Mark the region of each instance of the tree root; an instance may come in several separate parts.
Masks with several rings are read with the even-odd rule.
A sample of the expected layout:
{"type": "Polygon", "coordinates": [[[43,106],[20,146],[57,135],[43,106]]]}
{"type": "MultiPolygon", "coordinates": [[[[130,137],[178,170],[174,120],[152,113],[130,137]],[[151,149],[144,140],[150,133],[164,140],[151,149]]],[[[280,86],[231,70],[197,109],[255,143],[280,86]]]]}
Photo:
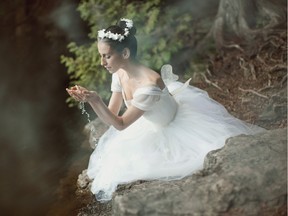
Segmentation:
{"type": "Polygon", "coordinates": [[[267,65],[265,61],[264,61],[258,54],[256,58],[257,58],[262,64],[266,66],[267,65]]]}
{"type": "Polygon", "coordinates": [[[268,89],[274,88],[276,86],[270,86],[272,85],[268,86],[270,85],[266,86],[258,90],[260,92],[264,91],[268,89]]]}
{"type": "Polygon", "coordinates": [[[263,98],[268,99],[268,96],[262,94],[257,92],[257,91],[250,89],[243,89],[239,87],[239,90],[244,92],[248,92],[263,98]]]}
{"type": "Polygon", "coordinates": [[[264,91],[268,89],[274,88],[276,86],[271,86],[271,75],[270,74],[266,74],[268,75],[268,82],[267,86],[264,87],[258,90],[258,92],[260,92],[264,91]]]}
{"type": "Polygon", "coordinates": [[[271,44],[268,42],[270,41],[266,42],[262,45],[260,47],[258,50],[259,54],[262,50],[263,49],[267,46],[271,44]]]}
{"type": "Polygon", "coordinates": [[[274,63],[278,63],[278,64],[282,61],[279,61],[279,60],[272,57],[274,53],[272,52],[268,54],[269,61],[273,62],[274,63]]]}
{"type": "Polygon", "coordinates": [[[268,72],[267,76],[268,74],[268,86],[271,86],[271,81],[272,83],[271,78],[271,76],[268,72]]]}
{"type": "Polygon", "coordinates": [[[208,67],[206,69],[207,74],[210,76],[212,76],[212,74],[208,67]]]}
{"type": "Polygon", "coordinates": [[[244,66],[245,62],[243,58],[241,56],[239,59],[239,65],[242,70],[243,68],[244,77],[247,78],[249,73],[247,68],[244,66]]]}
{"type": "Polygon", "coordinates": [[[257,80],[255,68],[253,64],[249,63],[250,71],[252,75],[253,80],[257,80]]]}
{"type": "Polygon", "coordinates": [[[239,50],[244,53],[244,50],[237,44],[231,44],[229,45],[223,45],[223,47],[228,48],[234,48],[239,50]]]}
{"type": "Polygon", "coordinates": [[[287,80],[287,73],[281,80],[280,82],[280,86],[283,87],[283,85],[287,80]]]}
{"type": "Polygon", "coordinates": [[[204,79],[204,81],[210,85],[211,85],[222,91],[224,90],[220,87],[215,83],[214,83],[207,78],[205,74],[201,73],[201,75],[204,79]]]}
{"type": "Polygon", "coordinates": [[[287,66],[285,65],[276,65],[272,67],[271,67],[269,71],[269,73],[271,73],[284,70],[287,71],[287,66]]]}
{"type": "Polygon", "coordinates": [[[239,65],[241,69],[243,69],[244,76],[246,79],[249,75],[249,72],[252,76],[253,80],[257,80],[255,68],[253,64],[246,62],[245,61],[241,56],[239,59],[239,65]],[[247,65],[249,66],[250,70],[245,66],[247,65]]]}

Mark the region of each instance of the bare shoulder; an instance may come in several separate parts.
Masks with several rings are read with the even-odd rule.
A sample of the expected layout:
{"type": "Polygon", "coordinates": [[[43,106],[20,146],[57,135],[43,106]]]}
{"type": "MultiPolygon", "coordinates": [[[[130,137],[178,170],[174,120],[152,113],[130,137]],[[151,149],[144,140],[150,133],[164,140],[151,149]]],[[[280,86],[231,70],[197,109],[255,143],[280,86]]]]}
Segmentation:
{"type": "Polygon", "coordinates": [[[144,66],[142,68],[141,66],[141,71],[142,75],[148,79],[152,80],[156,80],[156,79],[160,78],[160,75],[155,71],[148,67],[144,66]]]}
{"type": "Polygon", "coordinates": [[[143,75],[144,73],[148,83],[156,85],[160,87],[160,88],[164,88],[165,85],[162,79],[160,74],[150,68],[146,67],[144,67],[143,70],[143,75]]]}

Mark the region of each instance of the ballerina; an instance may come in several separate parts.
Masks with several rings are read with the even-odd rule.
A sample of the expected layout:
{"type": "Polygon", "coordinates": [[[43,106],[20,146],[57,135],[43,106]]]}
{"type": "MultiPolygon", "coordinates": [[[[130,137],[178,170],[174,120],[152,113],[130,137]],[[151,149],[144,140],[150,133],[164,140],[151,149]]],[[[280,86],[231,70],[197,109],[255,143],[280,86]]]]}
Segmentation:
{"type": "Polygon", "coordinates": [[[209,151],[223,147],[227,138],[241,134],[254,134],[265,130],[257,126],[249,124],[240,120],[229,114],[223,106],[209,97],[206,92],[189,84],[190,79],[185,83],[177,81],[178,77],[174,74],[170,65],[164,65],[161,70],[161,76],[155,71],[141,64],[136,58],[137,50],[136,29],[131,20],[122,18],[117,25],[113,25],[105,29],[98,31],[98,50],[101,57],[101,65],[107,69],[112,75],[111,90],[112,94],[107,107],[97,92],[89,90],[81,86],[75,86],[66,90],[75,100],[88,103],[103,122],[109,125],[108,129],[99,140],[97,147],[90,157],[87,174],[92,181],[91,191],[96,195],[96,199],[103,202],[111,199],[114,192],[119,184],[124,184],[139,180],[171,180],[180,179],[189,175],[202,168],[204,158],[209,151]],[[126,111],[121,115],[119,113],[124,100],[126,111]]]}

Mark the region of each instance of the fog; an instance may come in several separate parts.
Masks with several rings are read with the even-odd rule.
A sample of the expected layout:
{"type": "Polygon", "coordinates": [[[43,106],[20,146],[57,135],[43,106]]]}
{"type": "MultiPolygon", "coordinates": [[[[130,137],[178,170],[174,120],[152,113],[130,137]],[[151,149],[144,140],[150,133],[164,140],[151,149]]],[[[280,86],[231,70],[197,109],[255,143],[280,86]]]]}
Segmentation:
{"type": "MultiPolygon", "coordinates": [[[[80,133],[86,121],[85,116],[81,116],[81,111],[76,108],[68,108],[65,101],[68,96],[65,89],[68,85],[68,78],[65,67],[60,62],[60,55],[68,53],[66,46],[71,40],[83,42],[86,36],[80,21],[76,22],[75,20],[80,20],[79,16],[74,19],[75,31],[63,31],[63,25],[59,26],[51,17],[56,17],[57,10],[52,10],[39,17],[26,16],[22,23],[8,18],[1,23],[0,48],[0,141],[1,148],[0,155],[0,169],[1,173],[0,186],[1,190],[0,197],[0,207],[2,215],[45,215],[51,206],[57,199],[57,191],[61,180],[66,174],[67,170],[76,157],[78,158],[81,151],[80,145],[85,137],[80,133]]],[[[75,2],[68,6],[67,2],[64,6],[75,10],[75,2]]],[[[17,12],[11,9],[5,11],[10,16],[17,12]]]]}
{"type": "MultiPolygon", "coordinates": [[[[2,215],[44,215],[49,211],[51,206],[57,202],[57,193],[61,179],[65,177],[71,164],[82,155],[81,147],[84,137],[81,132],[88,118],[77,108],[68,108],[65,101],[68,96],[65,90],[69,83],[65,67],[60,62],[60,55],[68,55],[67,44],[72,41],[78,44],[88,43],[87,35],[89,31],[81,19],[76,9],[78,1],[71,0],[35,1],[31,0],[24,3],[4,1],[1,3],[0,40],[0,168],[1,175],[0,182],[0,207],[2,215]]],[[[197,16],[204,16],[200,11],[207,6],[215,5],[213,13],[217,11],[217,4],[214,0],[202,2],[203,1],[184,1],[178,6],[183,12],[188,9],[197,16]]]]}

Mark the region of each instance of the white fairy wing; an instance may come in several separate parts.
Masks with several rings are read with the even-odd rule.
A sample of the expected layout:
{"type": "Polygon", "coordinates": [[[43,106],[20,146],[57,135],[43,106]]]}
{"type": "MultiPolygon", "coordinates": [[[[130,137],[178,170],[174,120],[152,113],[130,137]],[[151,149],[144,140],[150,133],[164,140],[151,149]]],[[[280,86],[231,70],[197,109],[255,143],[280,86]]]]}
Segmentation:
{"type": "Polygon", "coordinates": [[[179,93],[189,86],[189,84],[192,78],[188,79],[184,84],[184,86],[183,84],[180,88],[173,90],[175,91],[169,92],[173,95],[177,95],[175,94],[179,93]]]}
{"type": "MultiPolygon", "coordinates": [[[[179,76],[174,74],[173,71],[172,66],[170,64],[166,64],[161,67],[161,76],[166,86],[173,82],[177,81],[179,78],[179,76]]],[[[173,95],[179,93],[186,88],[187,88],[191,80],[191,78],[187,80],[183,86],[179,88],[174,90],[175,91],[169,92],[173,95]]]]}
{"type": "Polygon", "coordinates": [[[166,85],[167,85],[172,82],[176,81],[180,78],[177,75],[173,74],[173,70],[171,65],[170,64],[166,64],[161,67],[161,76],[165,84],[166,85]]]}

